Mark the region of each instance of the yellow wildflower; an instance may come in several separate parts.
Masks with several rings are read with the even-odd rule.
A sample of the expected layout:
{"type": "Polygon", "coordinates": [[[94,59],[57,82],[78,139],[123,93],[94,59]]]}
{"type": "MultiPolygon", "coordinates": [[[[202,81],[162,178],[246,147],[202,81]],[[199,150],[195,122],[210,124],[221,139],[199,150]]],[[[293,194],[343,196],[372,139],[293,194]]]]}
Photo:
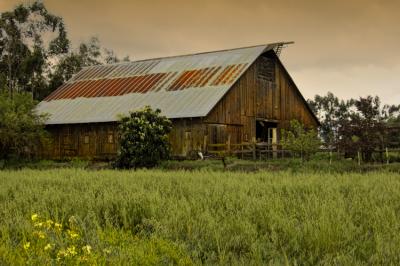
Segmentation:
{"type": "Polygon", "coordinates": [[[44,239],[46,235],[42,232],[40,231],[36,231],[32,233],[38,237],[38,238],[43,239],[44,239]]]}
{"type": "Polygon", "coordinates": [[[60,251],[59,250],[57,254],[57,258],[58,262],[62,257],[65,257],[69,255],[64,251],[66,250],[61,250],[60,251]]]}
{"type": "Polygon", "coordinates": [[[45,251],[51,249],[52,248],[51,244],[47,244],[44,248],[45,251]]]}
{"type": "Polygon", "coordinates": [[[82,247],[82,249],[85,253],[90,254],[92,249],[93,248],[89,245],[86,245],[82,247]]]}
{"type": "Polygon", "coordinates": [[[72,256],[78,255],[77,254],[75,246],[72,246],[67,248],[67,253],[72,256]]]}
{"type": "Polygon", "coordinates": [[[38,218],[38,214],[34,213],[33,215],[32,213],[31,219],[32,221],[36,221],[38,218]]]}
{"type": "Polygon", "coordinates": [[[37,222],[33,225],[36,227],[42,227],[43,226],[43,222],[37,222]]]}
{"type": "Polygon", "coordinates": [[[79,234],[71,230],[68,230],[68,233],[71,239],[78,238],[79,236],[79,234]]]}
{"type": "Polygon", "coordinates": [[[30,246],[30,242],[26,242],[23,246],[24,249],[27,250],[28,250],[30,246]]]}
{"type": "Polygon", "coordinates": [[[46,225],[49,230],[51,227],[54,223],[53,221],[49,219],[49,220],[46,221],[46,225]]]}
{"type": "Polygon", "coordinates": [[[62,225],[58,223],[55,223],[54,226],[55,229],[59,231],[62,229],[62,225]]]}

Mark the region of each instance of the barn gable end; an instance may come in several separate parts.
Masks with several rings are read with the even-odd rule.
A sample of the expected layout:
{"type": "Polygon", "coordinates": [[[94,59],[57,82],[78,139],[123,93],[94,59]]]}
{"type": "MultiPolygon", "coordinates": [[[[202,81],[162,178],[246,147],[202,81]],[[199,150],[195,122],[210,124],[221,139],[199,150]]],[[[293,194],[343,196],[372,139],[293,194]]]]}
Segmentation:
{"type": "Polygon", "coordinates": [[[318,120],[312,112],[304,98],[279,59],[274,53],[269,52],[262,55],[252,64],[246,72],[232,87],[205,118],[204,122],[212,127],[219,127],[221,132],[221,125],[224,125],[225,129],[223,135],[232,135],[234,141],[249,141],[257,137],[257,121],[274,123],[279,133],[281,128],[288,128],[291,120],[296,119],[308,127],[313,127],[315,128],[319,126],[318,120]],[[234,136],[237,134],[241,136],[234,136]]]}

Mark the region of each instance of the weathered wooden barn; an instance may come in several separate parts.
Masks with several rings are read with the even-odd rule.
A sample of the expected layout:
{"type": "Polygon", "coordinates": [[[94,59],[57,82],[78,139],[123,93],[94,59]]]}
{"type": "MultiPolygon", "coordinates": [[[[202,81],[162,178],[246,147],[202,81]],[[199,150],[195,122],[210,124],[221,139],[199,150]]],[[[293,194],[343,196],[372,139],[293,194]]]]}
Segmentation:
{"type": "Polygon", "coordinates": [[[281,128],[287,128],[290,120],[297,119],[309,127],[318,127],[318,120],[310,109],[294,82],[277,56],[277,50],[282,48],[283,43],[265,45],[211,52],[89,67],[83,69],[39,104],[37,111],[51,115],[46,126],[52,137],[51,143],[43,149],[43,156],[48,158],[77,157],[113,157],[118,151],[118,136],[117,127],[118,115],[149,105],[154,108],[160,108],[163,114],[173,121],[173,128],[170,138],[173,155],[184,155],[193,150],[203,150],[209,143],[223,143],[229,138],[231,143],[238,143],[255,139],[262,141],[277,141],[281,128]]]}

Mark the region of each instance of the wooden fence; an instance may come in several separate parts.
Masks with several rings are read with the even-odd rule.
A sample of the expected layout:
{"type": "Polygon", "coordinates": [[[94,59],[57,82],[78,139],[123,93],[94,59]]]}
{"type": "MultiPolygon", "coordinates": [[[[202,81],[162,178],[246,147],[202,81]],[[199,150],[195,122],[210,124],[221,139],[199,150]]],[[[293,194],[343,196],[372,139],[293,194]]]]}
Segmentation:
{"type": "MultiPolygon", "coordinates": [[[[243,159],[264,160],[271,159],[286,158],[294,156],[294,154],[292,151],[283,149],[282,145],[278,143],[277,144],[273,144],[266,142],[256,142],[254,138],[252,142],[244,142],[237,144],[231,144],[228,137],[228,141],[225,143],[211,144],[207,144],[204,148],[206,154],[216,157],[236,156],[243,159]]],[[[380,154],[381,160],[383,162],[389,163],[389,153],[398,153],[400,158],[400,149],[395,149],[387,149],[377,150],[373,152],[380,154]]],[[[317,151],[319,152],[328,153],[330,164],[334,155],[338,151],[326,148],[322,148],[317,151]]],[[[360,165],[361,161],[360,154],[359,153],[357,159],[360,165]]]]}
{"type": "Polygon", "coordinates": [[[244,142],[237,144],[232,144],[229,140],[225,143],[213,144],[207,144],[206,154],[213,155],[219,157],[230,156],[235,155],[243,159],[254,159],[252,160],[260,159],[281,158],[291,156],[291,151],[283,149],[281,144],[272,144],[265,142],[256,142],[255,140],[251,142],[244,142]]]}

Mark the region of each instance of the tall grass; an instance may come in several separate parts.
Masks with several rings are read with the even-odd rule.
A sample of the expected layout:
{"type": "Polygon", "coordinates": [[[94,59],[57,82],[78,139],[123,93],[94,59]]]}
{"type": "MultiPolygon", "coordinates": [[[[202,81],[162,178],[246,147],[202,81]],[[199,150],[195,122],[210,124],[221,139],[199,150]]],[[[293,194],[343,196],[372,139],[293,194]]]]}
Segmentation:
{"type": "Polygon", "coordinates": [[[87,171],[80,169],[41,170],[0,171],[0,265],[26,259],[19,249],[34,230],[30,220],[31,214],[36,213],[45,218],[55,220],[67,226],[69,217],[74,216],[79,222],[85,242],[98,251],[108,247],[112,252],[98,254],[96,260],[101,263],[124,264],[199,264],[246,264],[355,265],[367,264],[378,265],[400,263],[400,175],[396,173],[382,172],[339,174],[276,172],[241,173],[205,171],[180,171],[144,170],[135,172],[106,170],[98,171],[87,171]]]}

